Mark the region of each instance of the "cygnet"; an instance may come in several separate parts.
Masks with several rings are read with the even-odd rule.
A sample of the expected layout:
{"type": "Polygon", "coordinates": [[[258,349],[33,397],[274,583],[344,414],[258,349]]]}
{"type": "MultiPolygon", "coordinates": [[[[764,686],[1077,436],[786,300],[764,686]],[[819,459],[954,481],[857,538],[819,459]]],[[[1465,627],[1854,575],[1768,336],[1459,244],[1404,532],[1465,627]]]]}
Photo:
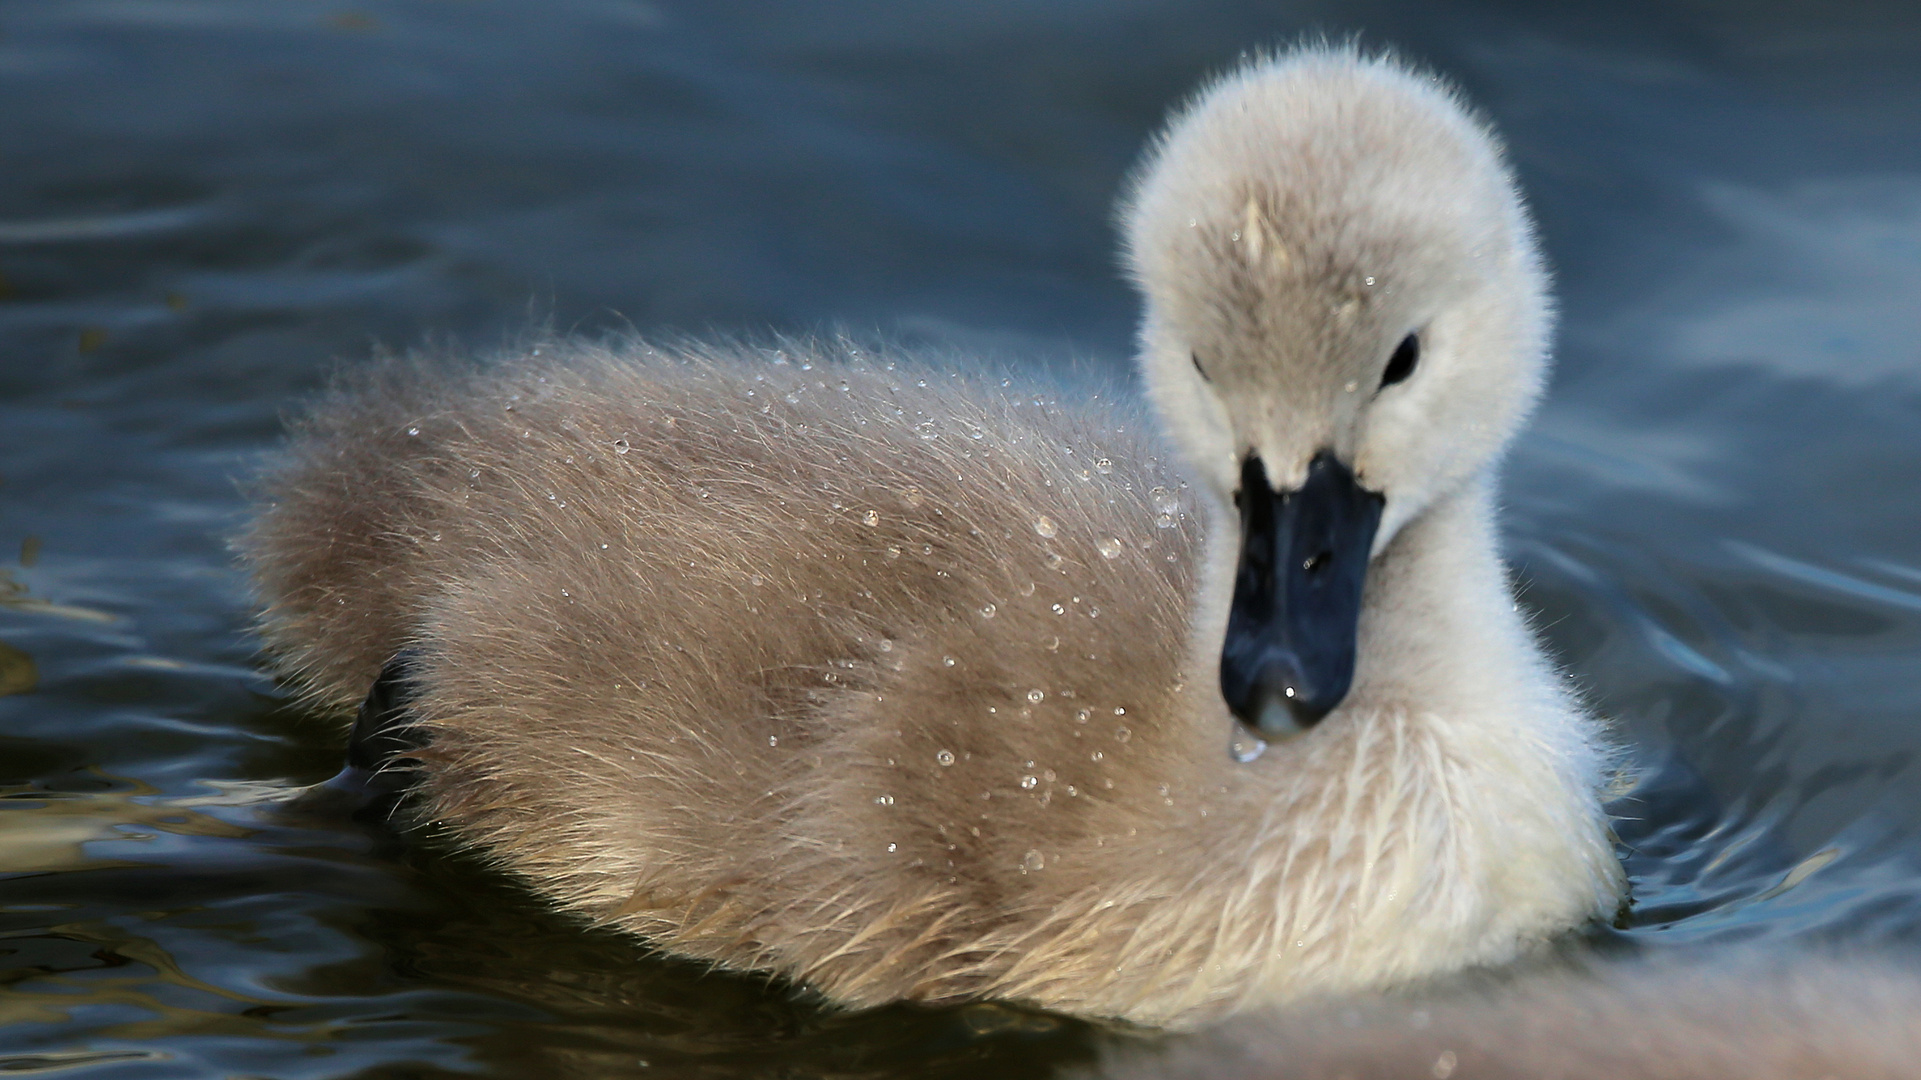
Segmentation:
{"type": "Polygon", "coordinates": [[[1517,955],[1619,908],[1624,886],[1598,795],[1612,768],[1600,725],[1575,702],[1517,605],[1496,540],[1496,466],[1542,389],[1553,313],[1535,237],[1496,138],[1441,81],[1345,48],[1309,48],[1252,63],[1208,85],[1156,139],[1122,203],[1127,265],[1144,298],[1139,369],[1160,433],[1123,402],[1075,400],[843,345],[649,347],[549,342],[489,365],[394,360],[352,378],[299,422],[240,545],[264,607],[262,629],[279,669],[328,706],[363,707],[356,753],[414,777],[416,815],[574,913],[726,968],[779,973],[846,1006],[993,998],[1171,1028],[1299,998],[1398,986],[1517,955]]]}

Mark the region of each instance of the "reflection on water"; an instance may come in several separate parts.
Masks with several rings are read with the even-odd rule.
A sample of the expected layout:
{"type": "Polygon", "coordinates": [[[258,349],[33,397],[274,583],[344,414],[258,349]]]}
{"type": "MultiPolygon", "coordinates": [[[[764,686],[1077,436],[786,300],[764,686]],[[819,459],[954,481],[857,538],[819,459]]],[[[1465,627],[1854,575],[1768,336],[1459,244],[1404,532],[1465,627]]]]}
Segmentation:
{"type": "Polygon", "coordinates": [[[1733,362],[1767,367],[1782,373],[1868,388],[1890,383],[1912,391],[1921,380],[1915,342],[1921,341],[1921,306],[1916,306],[1914,285],[1921,276],[1921,176],[1881,177],[1805,183],[1783,192],[1717,186],[1703,193],[1703,201],[1744,239],[1740,245],[1704,261],[1651,318],[1673,324],[1675,358],[1714,364],[1733,362]],[[1738,283],[1739,292],[1730,296],[1729,283],[1738,283]]]}
{"type": "Polygon", "coordinates": [[[998,1006],[835,1015],[762,980],[707,973],[549,914],[482,866],[288,800],[337,766],[339,723],[296,710],[253,664],[246,602],[220,541],[238,520],[236,489],[292,400],[371,345],[453,335],[484,346],[540,321],[562,328],[848,328],[1061,372],[1121,370],[1129,348],[1133,303],[1113,270],[1107,203],[1161,108],[1240,50],[1310,28],[1365,30],[1455,73],[1503,127],[1539,215],[1566,301],[1562,373],[1509,473],[1512,549],[1527,602],[1587,696],[1618,723],[1641,779],[1614,803],[1636,903],[1600,940],[1612,949],[1743,939],[1921,943],[1921,529],[1921,92],[1921,15],[1902,6],[1766,4],[1414,5],[1397,2],[945,4],[833,0],[806,10],[613,0],[315,3],[84,1],[0,11],[0,256],[0,614],[0,1072],[116,1076],[1038,1075],[1087,1058],[1104,1035],[1085,1025],[998,1006]]]}
{"type": "Polygon", "coordinates": [[[250,1063],[279,1075],[337,1075],[376,1066],[415,1075],[489,1070],[503,1076],[607,1076],[646,1068],[743,1077],[796,1068],[800,1075],[1039,1075],[1047,1062],[1085,1059],[1090,1029],[1074,1022],[995,1005],[936,1011],[903,1007],[850,1016],[825,1011],[779,987],[650,956],[632,941],[555,917],[495,875],[450,852],[406,852],[381,828],[352,826],[340,812],[306,813],[287,785],[258,782],[215,785],[217,794],[167,800],[145,785],[96,775],[92,792],[11,791],[0,797],[0,857],[11,873],[0,928],[6,970],[0,1023],[18,1023],[0,1067],[15,1072],[134,1060],[166,1061],[181,1075],[218,1075],[250,1063]]]}

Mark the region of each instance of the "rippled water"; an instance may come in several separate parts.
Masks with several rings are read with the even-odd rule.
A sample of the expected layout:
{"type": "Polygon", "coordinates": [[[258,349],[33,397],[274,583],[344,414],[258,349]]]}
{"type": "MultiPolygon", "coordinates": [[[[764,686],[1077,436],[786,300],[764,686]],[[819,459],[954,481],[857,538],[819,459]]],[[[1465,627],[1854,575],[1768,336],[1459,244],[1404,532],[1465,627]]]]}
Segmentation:
{"type": "Polygon", "coordinates": [[[1618,936],[1629,948],[1715,937],[1921,939],[1921,510],[1921,17],[1911,5],[1627,4],[1289,4],[833,2],[802,6],[455,0],[379,3],[73,0],[0,6],[0,538],[10,556],[0,587],[0,1072],[113,1076],[1034,1075],[1086,1057],[1101,1037],[1086,1026],[997,1007],[834,1016],[752,980],[708,975],[558,919],[457,855],[411,849],[338,815],[280,810],[287,791],[334,771],[340,733],[292,709],[252,663],[246,599],[219,541],[239,509],[233,482],[335,360],[446,336],[484,347],[536,321],[580,331],[838,326],[1065,371],[1124,368],[1133,303],[1112,269],[1108,200],[1162,107],[1243,48],[1313,29],[1391,41],[1457,75],[1509,134],[1560,274],[1566,314],[1561,376],[1510,472],[1512,552],[1549,635],[1598,706],[1618,719],[1649,779],[1617,805],[1639,903],[1618,936]]]}

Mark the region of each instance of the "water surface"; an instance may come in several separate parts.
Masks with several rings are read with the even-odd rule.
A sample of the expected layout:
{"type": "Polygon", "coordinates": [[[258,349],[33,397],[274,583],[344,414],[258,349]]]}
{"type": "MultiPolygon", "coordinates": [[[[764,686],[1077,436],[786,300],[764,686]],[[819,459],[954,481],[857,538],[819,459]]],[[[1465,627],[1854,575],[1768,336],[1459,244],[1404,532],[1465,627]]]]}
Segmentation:
{"type": "Polygon", "coordinates": [[[1548,637],[1596,706],[1615,719],[1648,779],[1616,808],[1638,899],[1615,948],[1749,938],[1883,944],[1921,939],[1921,528],[1921,15],[1911,5],[1661,4],[1354,3],[671,3],[474,0],[255,4],[229,0],[78,0],[0,10],[0,552],[0,1071],[113,1077],[554,1075],[1035,1076],[1087,1057],[1103,1036],[1082,1025],[995,1006],[835,1015],[756,980],[710,975],[552,916],[483,868],[338,817],[275,809],[338,764],[339,730],[291,705],[254,662],[246,597],[221,543],[240,512],[236,486],[302,395],[375,346],[450,341],[487,349],[538,323],[576,332],[837,328],[1026,365],[1040,377],[1125,373],[1134,304],[1113,266],[1109,201],[1162,108],[1244,50],[1312,30],[1390,42],[1456,76],[1507,133],[1558,273],[1565,308],[1561,372],[1509,475],[1511,553],[1548,637]]]}

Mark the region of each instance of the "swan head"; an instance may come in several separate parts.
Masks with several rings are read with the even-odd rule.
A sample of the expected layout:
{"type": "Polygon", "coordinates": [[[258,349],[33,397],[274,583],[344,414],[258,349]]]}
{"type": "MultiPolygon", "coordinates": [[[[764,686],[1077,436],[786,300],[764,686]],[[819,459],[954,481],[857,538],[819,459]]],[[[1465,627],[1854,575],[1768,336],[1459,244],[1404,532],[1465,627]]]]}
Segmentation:
{"type": "Polygon", "coordinates": [[[1253,62],[1213,83],[1176,115],[1149,152],[1122,207],[1127,265],[1145,300],[1139,359],[1147,392],[1170,438],[1239,531],[1239,561],[1221,661],[1222,689],[1230,709],[1246,723],[1273,735],[1313,724],[1340,702],[1352,681],[1362,589],[1368,566],[1408,523],[1491,467],[1520,427],[1544,384],[1552,316],[1546,276],[1527,215],[1494,135],[1437,79],[1350,49],[1318,47],[1253,62]]]}

